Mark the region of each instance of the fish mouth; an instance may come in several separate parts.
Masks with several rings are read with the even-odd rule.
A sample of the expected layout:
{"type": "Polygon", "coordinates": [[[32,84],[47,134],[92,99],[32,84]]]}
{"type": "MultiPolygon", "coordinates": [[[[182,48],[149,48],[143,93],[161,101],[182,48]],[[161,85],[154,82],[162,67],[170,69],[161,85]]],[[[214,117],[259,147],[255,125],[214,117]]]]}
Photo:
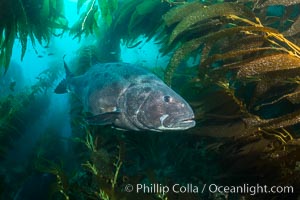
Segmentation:
{"type": "Polygon", "coordinates": [[[173,127],[175,126],[176,127],[181,127],[182,129],[183,130],[191,128],[195,126],[196,124],[195,120],[193,119],[195,118],[186,118],[188,119],[184,119],[175,124],[173,127]]]}
{"type": "Polygon", "coordinates": [[[186,118],[176,122],[177,123],[172,124],[168,126],[164,126],[163,124],[157,129],[162,130],[185,130],[193,127],[197,124],[196,123],[194,119],[194,117],[190,118],[186,118]]]}

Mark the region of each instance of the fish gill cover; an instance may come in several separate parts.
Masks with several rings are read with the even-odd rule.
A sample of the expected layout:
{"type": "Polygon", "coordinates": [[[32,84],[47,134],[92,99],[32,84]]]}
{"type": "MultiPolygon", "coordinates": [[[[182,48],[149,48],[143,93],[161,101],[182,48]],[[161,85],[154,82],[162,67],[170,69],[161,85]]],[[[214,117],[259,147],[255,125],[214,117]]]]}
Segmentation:
{"type": "MultiPolygon", "coordinates": [[[[67,103],[70,107],[69,115],[56,105],[61,105],[53,95],[54,85],[61,77],[62,59],[58,58],[60,63],[48,68],[39,75],[37,81],[24,89],[14,91],[18,81],[6,79],[1,84],[0,114],[0,151],[1,155],[0,180],[0,194],[2,199],[21,199],[25,189],[35,193],[36,184],[47,185],[45,199],[192,199],[299,199],[300,184],[299,91],[300,47],[299,49],[300,19],[299,1],[279,0],[249,0],[229,1],[211,0],[193,1],[171,0],[129,0],[125,1],[107,0],[77,0],[78,19],[73,26],[69,24],[64,12],[64,2],[59,0],[16,0],[10,1],[0,0],[0,61],[3,73],[8,73],[15,40],[19,40],[22,48],[20,57],[24,59],[29,48],[27,42],[28,38],[35,49],[37,42],[46,47],[54,38],[67,35],[77,40],[86,40],[88,35],[94,35],[93,44],[81,46],[72,68],[75,75],[82,74],[96,63],[121,61],[121,43],[128,48],[141,48],[140,36],[146,37],[146,42],[155,41],[159,47],[161,54],[170,58],[165,68],[158,66],[152,66],[151,70],[155,73],[188,101],[195,113],[197,126],[186,131],[170,133],[134,132],[124,132],[107,127],[89,126],[83,118],[83,110],[76,97],[71,96],[67,103]],[[264,185],[293,186],[294,190],[293,194],[264,194],[211,192],[207,190],[203,192],[178,193],[146,192],[125,192],[129,183],[135,188],[137,184],[171,186],[178,184],[184,186],[191,184],[200,188],[210,184],[238,186],[245,184],[252,185],[264,185]],[[56,178],[49,183],[45,178],[51,174],[56,178]],[[45,180],[48,184],[42,184],[30,180],[45,180]]],[[[24,66],[26,71],[36,66],[24,66]]]]}

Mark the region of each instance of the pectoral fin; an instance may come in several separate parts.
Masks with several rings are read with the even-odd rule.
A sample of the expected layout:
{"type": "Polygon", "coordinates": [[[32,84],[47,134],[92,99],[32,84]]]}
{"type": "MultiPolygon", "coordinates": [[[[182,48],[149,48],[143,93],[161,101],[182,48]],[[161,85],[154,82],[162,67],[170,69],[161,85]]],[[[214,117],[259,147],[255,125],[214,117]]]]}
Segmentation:
{"type": "Polygon", "coordinates": [[[108,112],[93,116],[89,117],[86,118],[86,120],[89,124],[94,125],[107,125],[112,124],[115,120],[120,114],[120,112],[116,112],[118,111],[114,112],[108,112]]]}

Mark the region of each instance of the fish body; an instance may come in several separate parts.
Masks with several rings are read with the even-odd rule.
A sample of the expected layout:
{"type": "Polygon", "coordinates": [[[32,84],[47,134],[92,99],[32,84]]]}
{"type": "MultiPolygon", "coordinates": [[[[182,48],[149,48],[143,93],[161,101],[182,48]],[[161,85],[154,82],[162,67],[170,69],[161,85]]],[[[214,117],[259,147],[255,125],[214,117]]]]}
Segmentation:
{"type": "Polygon", "coordinates": [[[110,124],[121,129],[138,131],[143,130],[159,131],[172,130],[184,130],[195,126],[194,114],[188,103],[180,96],[155,75],[144,69],[132,64],[124,63],[107,63],[103,64],[97,64],[91,67],[85,74],[73,77],[66,64],[65,65],[67,76],[58,86],[54,92],[59,93],[72,92],[79,98],[83,105],[84,111],[90,113],[91,117],[86,118],[89,124],[102,125],[110,124]]]}

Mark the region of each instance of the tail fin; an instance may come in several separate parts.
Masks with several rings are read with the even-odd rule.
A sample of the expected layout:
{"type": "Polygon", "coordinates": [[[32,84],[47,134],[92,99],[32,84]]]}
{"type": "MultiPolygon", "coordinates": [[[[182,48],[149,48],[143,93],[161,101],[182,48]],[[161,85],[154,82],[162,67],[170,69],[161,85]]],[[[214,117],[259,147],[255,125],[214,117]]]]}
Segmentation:
{"type": "Polygon", "coordinates": [[[65,54],[63,57],[65,71],[66,73],[66,78],[62,80],[56,88],[54,92],[57,94],[61,94],[69,92],[68,91],[67,87],[68,83],[68,80],[73,77],[73,75],[69,69],[66,63],[64,57],[65,59],[65,54]]]}

